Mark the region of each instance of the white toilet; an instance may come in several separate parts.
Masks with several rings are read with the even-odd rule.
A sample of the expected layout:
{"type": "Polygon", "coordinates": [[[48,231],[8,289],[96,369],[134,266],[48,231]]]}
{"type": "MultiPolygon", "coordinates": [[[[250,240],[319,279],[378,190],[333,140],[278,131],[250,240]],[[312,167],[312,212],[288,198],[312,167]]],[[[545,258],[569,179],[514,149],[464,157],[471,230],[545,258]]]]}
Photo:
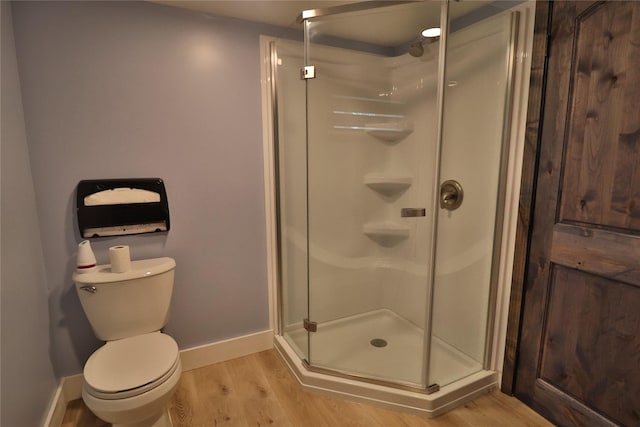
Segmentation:
{"type": "Polygon", "coordinates": [[[113,273],[110,265],[98,265],[94,271],[85,273],[74,273],[73,278],[83,308],[96,336],[107,343],[92,354],[85,364],[82,397],[88,408],[99,418],[116,426],[155,427],[166,427],[172,425],[167,406],[176,389],[182,370],[176,341],[159,330],[167,323],[174,280],[175,262],[171,257],[131,261],[131,269],[123,273],[113,273]]]}

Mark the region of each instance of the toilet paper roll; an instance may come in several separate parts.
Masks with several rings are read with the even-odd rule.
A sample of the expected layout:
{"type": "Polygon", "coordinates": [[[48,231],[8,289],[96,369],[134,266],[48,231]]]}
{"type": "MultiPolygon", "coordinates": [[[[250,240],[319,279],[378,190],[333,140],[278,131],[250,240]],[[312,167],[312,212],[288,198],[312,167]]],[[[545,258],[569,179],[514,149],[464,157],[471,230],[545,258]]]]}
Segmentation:
{"type": "Polygon", "coordinates": [[[131,267],[130,253],[129,246],[119,245],[121,246],[114,246],[109,248],[109,252],[111,268],[111,271],[115,273],[123,273],[129,271],[131,267]]]}

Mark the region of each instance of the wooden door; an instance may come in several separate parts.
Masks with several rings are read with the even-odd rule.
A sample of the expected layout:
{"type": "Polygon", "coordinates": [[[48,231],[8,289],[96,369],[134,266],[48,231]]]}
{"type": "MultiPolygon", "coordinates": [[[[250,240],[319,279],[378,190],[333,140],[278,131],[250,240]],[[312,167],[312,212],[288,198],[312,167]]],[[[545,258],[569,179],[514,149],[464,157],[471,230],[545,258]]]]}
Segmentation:
{"type": "Polygon", "coordinates": [[[640,1],[590,2],[552,2],[548,68],[534,210],[515,386],[515,396],[558,425],[617,425],[640,426],[640,1]]]}

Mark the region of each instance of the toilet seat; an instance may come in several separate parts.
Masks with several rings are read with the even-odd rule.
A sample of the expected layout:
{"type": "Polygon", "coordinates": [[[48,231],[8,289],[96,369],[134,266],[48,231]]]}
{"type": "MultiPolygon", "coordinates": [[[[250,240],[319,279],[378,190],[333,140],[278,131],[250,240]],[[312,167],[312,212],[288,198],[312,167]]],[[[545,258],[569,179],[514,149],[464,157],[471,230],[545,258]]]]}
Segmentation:
{"type": "Polygon", "coordinates": [[[142,394],[162,384],[173,375],[179,365],[178,345],[170,336],[157,332],[150,333],[108,342],[91,355],[84,368],[84,383],[86,391],[96,398],[109,400],[124,399],[142,394]]]}

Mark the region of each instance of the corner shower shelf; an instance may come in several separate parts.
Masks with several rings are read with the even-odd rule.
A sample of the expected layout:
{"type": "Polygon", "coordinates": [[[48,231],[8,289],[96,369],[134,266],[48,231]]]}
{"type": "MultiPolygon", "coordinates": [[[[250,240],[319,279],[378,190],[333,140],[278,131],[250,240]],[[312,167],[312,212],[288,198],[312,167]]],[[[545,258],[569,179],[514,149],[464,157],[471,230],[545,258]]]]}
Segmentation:
{"type": "Polygon", "coordinates": [[[412,177],[381,174],[368,174],[364,176],[364,184],[373,190],[378,192],[386,196],[391,196],[400,193],[412,185],[412,177]]]}
{"type": "Polygon", "coordinates": [[[389,222],[374,222],[370,223],[364,224],[363,229],[363,233],[380,245],[388,247],[396,245],[401,241],[409,237],[410,231],[409,227],[400,224],[389,222]]]}
{"type": "Polygon", "coordinates": [[[389,142],[395,142],[404,138],[413,132],[413,127],[412,123],[402,122],[398,123],[394,122],[388,123],[367,124],[366,128],[368,133],[378,139],[389,142]]]}

